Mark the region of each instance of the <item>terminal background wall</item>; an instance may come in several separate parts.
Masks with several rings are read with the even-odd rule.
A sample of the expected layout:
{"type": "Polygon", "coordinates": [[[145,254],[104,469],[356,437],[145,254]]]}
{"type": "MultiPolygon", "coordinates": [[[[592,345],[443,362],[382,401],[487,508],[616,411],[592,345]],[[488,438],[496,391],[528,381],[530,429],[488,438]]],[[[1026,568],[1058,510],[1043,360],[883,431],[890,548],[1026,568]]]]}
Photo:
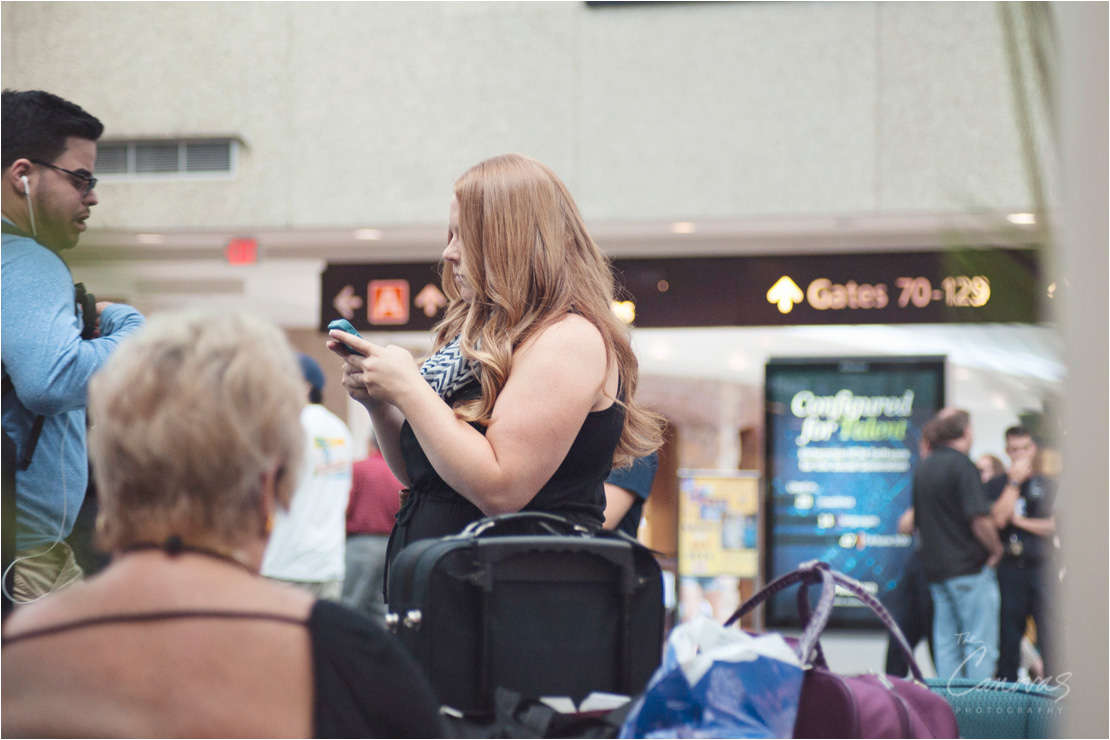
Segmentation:
{"type": "Polygon", "coordinates": [[[590,6],[579,2],[495,3],[46,3],[3,4],[3,85],[19,89],[40,87],[79,101],[107,124],[107,138],[231,135],[244,143],[239,171],[233,179],[103,183],[96,228],[155,230],[226,227],[260,228],[443,222],[452,181],[469,165],[490,155],[517,150],[542,159],[564,178],[590,221],[630,219],[705,219],[776,215],[836,215],[1012,209],[1031,205],[997,5],[990,3],[676,3],[590,6]]]}

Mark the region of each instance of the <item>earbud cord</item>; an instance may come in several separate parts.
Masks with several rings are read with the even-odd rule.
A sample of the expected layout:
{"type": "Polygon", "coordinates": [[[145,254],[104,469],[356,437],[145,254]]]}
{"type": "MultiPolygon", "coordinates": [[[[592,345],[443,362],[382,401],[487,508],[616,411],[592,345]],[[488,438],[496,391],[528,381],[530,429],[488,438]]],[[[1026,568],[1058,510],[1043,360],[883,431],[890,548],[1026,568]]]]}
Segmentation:
{"type": "Polygon", "coordinates": [[[59,530],[56,540],[43,551],[17,558],[4,570],[3,577],[0,587],[5,597],[9,599],[13,604],[25,604],[32,603],[48,595],[54,591],[53,585],[47,593],[35,598],[25,601],[17,600],[7,589],[7,575],[18,562],[44,556],[62,542],[66,519],[68,500],[66,493],[65,464],[65,446],[71,421],[71,417],[67,414],[60,448],[61,466],[61,485],[63,501],[63,506],[59,530]]]}
{"type": "Polygon", "coordinates": [[[37,233],[31,197],[29,191],[27,194],[27,201],[29,217],[31,229],[32,237],[37,237],[37,233]]]}

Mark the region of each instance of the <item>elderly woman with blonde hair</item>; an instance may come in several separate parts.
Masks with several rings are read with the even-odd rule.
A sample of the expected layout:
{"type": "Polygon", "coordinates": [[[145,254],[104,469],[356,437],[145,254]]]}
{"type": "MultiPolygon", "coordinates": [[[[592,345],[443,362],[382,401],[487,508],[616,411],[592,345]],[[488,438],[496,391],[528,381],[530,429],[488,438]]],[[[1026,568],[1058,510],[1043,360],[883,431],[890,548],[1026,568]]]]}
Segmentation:
{"type": "Polygon", "coordinates": [[[609,263],[593,241],[566,186],[548,167],[522,154],[506,154],[476,164],[455,181],[441,275],[449,302],[434,339],[435,354],[419,367],[407,350],[394,346],[382,347],[344,332],[332,331],[328,347],[345,359],[343,382],[352,398],[367,407],[381,449],[394,474],[412,491],[403,504],[392,538],[391,555],[412,541],[455,533],[481,517],[524,510],[558,514],[575,523],[601,527],[605,502],[603,485],[614,463],[621,465],[656,450],[661,440],[661,418],[635,404],[637,366],[628,329],[613,313],[614,280],[609,263]]]}
{"type": "Polygon", "coordinates": [[[442,732],[431,691],[420,671],[392,637],[352,611],[257,577],[274,513],[290,501],[302,460],[304,443],[298,416],[304,403],[303,383],[289,344],[276,328],[248,317],[181,315],[157,317],[146,330],[125,343],[90,384],[90,453],[101,497],[100,542],[114,556],[107,570],[86,582],[14,611],[3,631],[3,732],[4,736],[259,737],[296,736],[438,736],[442,732]]]}

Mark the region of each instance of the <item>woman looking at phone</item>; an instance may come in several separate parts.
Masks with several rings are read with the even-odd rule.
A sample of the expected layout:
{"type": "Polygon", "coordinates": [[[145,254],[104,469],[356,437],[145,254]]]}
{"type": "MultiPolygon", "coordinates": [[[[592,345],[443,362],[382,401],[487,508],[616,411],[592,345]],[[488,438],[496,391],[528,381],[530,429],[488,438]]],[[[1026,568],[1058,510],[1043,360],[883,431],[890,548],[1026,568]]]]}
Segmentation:
{"type": "Polygon", "coordinates": [[[404,502],[391,540],[390,555],[414,540],[453,534],[478,518],[523,510],[556,513],[576,523],[601,527],[605,502],[603,484],[613,464],[625,464],[658,448],[661,438],[661,419],[634,404],[638,368],[626,328],[612,313],[614,282],[608,262],[591,239],[567,187],[544,164],[523,155],[508,154],[480,162],[458,178],[450,204],[447,246],[443,254],[442,283],[450,303],[433,339],[435,354],[419,367],[408,351],[394,345],[382,347],[344,332],[332,331],[327,346],[345,359],[343,383],[351,396],[367,408],[382,450],[394,473],[412,491],[404,502]],[[366,356],[350,354],[344,343],[366,356]]]}

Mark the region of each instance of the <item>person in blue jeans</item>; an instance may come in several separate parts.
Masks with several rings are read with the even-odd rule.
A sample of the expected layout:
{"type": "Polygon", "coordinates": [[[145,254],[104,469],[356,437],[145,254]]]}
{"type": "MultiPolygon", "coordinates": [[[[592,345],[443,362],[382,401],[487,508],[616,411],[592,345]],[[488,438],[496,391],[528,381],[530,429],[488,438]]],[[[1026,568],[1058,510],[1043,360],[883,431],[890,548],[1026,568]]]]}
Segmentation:
{"type": "Polygon", "coordinates": [[[921,556],[934,605],[933,639],[936,669],[941,678],[991,679],[994,675],[999,656],[999,589],[995,570],[1003,551],[989,501],[984,492],[979,472],[968,456],[974,438],[969,415],[963,410],[947,408],[940,411],[933,420],[934,452],[917,466],[913,479],[913,500],[916,522],[922,543],[921,556]]]}

